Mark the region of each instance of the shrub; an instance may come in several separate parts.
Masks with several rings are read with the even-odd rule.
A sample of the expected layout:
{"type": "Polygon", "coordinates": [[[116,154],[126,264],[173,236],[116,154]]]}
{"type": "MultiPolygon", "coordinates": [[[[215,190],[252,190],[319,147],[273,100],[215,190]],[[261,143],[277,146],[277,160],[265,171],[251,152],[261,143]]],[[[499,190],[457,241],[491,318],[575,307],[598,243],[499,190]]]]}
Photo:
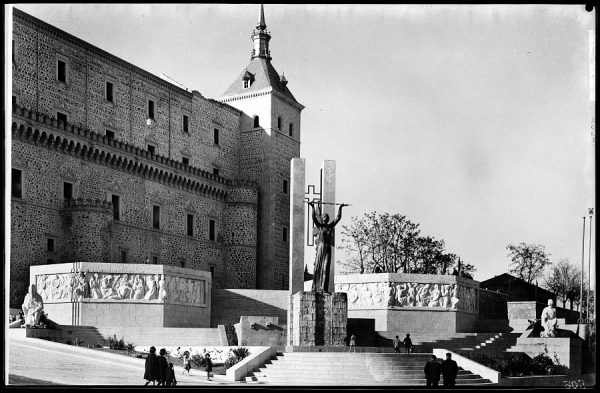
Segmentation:
{"type": "Polygon", "coordinates": [[[75,338],[74,344],[77,346],[79,346],[85,341],[82,339],[80,339],[76,337],[75,338]]]}
{"type": "Polygon", "coordinates": [[[206,365],[205,357],[199,354],[195,354],[193,355],[192,355],[190,360],[192,364],[196,366],[198,368],[207,366],[206,365]]]}
{"type": "Polygon", "coordinates": [[[228,323],[224,325],[225,328],[228,345],[229,345],[233,346],[238,345],[238,340],[234,324],[228,323]]]}
{"type": "Polygon", "coordinates": [[[130,342],[131,343],[127,343],[125,348],[126,348],[128,354],[131,355],[135,354],[135,344],[130,342]]]}
{"type": "Polygon", "coordinates": [[[125,350],[126,346],[123,338],[119,339],[118,340],[116,334],[111,337],[112,336],[108,336],[108,344],[110,349],[119,350],[125,350]]]}
{"type": "Polygon", "coordinates": [[[228,369],[239,362],[241,359],[234,355],[227,358],[224,364],[224,368],[227,369],[228,369]]]}
{"type": "Polygon", "coordinates": [[[247,348],[243,347],[239,347],[232,350],[233,354],[240,361],[249,355],[249,351],[247,348]]]}
{"type": "Polygon", "coordinates": [[[73,345],[73,344],[72,340],[68,339],[66,339],[65,342],[65,344],[69,345],[73,345]]]}

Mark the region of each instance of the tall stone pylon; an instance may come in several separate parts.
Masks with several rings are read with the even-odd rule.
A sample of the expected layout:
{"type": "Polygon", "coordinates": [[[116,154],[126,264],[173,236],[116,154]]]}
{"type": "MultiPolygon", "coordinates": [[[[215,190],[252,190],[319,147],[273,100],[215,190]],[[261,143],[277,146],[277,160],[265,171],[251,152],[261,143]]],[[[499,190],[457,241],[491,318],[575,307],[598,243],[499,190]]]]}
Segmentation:
{"type": "Polygon", "coordinates": [[[305,195],[305,158],[291,158],[290,209],[290,227],[289,250],[289,287],[290,295],[304,290],[304,268],[305,228],[305,205],[304,201],[305,195]]]}
{"type": "MultiPolygon", "coordinates": [[[[336,162],[332,160],[324,160],[321,167],[321,200],[324,204],[322,206],[322,213],[328,214],[330,222],[334,220],[337,214],[335,196],[336,174],[336,162]]],[[[329,278],[327,286],[327,290],[330,294],[335,292],[334,282],[335,270],[335,247],[336,243],[335,238],[335,230],[334,232],[330,254],[331,252],[331,261],[329,269],[329,278]]]]}

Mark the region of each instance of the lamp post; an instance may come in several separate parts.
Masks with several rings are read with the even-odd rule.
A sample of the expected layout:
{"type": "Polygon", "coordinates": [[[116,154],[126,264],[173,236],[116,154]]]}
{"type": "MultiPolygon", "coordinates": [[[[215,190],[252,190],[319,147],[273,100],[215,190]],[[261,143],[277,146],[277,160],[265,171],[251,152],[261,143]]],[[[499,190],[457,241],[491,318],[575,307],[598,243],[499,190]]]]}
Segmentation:
{"type": "Polygon", "coordinates": [[[586,317],[590,320],[589,307],[590,298],[591,276],[591,256],[592,234],[592,225],[593,207],[588,209],[589,218],[590,222],[589,223],[590,231],[589,229],[589,234],[588,257],[588,286],[587,291],[586,312],[586,317]]]}
{"type": "Polygon", "coordinates": [[[579,313],[579,317],[581,321],[583,319],[582,315],[583,309],[583,280],[584,262],[585,240],[585,221],[586,217],[584,215],[583,217],[583,227],[582,248],[582,258],[581,269],[580,288],[580,292],[579,313]]]}

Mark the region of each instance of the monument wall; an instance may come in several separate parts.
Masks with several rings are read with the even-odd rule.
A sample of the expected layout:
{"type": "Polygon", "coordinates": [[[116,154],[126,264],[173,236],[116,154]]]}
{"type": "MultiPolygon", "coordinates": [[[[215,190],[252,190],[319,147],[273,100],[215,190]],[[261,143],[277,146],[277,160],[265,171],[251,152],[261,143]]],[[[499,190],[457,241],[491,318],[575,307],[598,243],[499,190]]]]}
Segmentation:
{"type": "Polygon", "coordinates": [[[435,333],[474,332],[479,313],[479,286],[477,281],[451,275],[434,275],[392,273],[364,274],[336,275],[335,292],[346,292],[348,299],[348,318],[375,318],[375,330],[403,333],[422,332],[435,333]]]}
{"type": "Polygon", "coordinates": [[[129,264],[112,264],[93,262],[77,262],[50,265],[30,266],[30,283],[35,285],[44,302],[44,309],[50,319],[59,324],[81,326],[181,327],[210,327],[211,293],[211,277],[209,272],[163,265],[129,264]]]}

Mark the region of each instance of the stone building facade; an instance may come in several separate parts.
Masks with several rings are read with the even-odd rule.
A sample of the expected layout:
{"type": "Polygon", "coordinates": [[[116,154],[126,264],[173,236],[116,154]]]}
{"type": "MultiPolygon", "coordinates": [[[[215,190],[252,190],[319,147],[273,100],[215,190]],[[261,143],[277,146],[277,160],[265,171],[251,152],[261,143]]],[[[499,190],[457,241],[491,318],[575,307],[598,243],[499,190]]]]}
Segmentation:
{"type": "Polygon", "coordinates": [[[189,92],[17,9],[13,11],[11,223],[11,306],[18,306],[27,290],[29,266],[77,261],[162,264],[211,271],[216,288],[250,288],[283,289],[287,286],[288,246],[285,241],[289,223],[289,200],[287,192],[290,159],[299,156],[301,105],[296,101],[264,54],[269,52],[254,53],[267,34],[262,6],[251,63],[260,63],[267,71],[242,76],[233,82],[243,91],[232,93],[232,87],[218,100],[206,98],[196,91],[189,92]]]}

